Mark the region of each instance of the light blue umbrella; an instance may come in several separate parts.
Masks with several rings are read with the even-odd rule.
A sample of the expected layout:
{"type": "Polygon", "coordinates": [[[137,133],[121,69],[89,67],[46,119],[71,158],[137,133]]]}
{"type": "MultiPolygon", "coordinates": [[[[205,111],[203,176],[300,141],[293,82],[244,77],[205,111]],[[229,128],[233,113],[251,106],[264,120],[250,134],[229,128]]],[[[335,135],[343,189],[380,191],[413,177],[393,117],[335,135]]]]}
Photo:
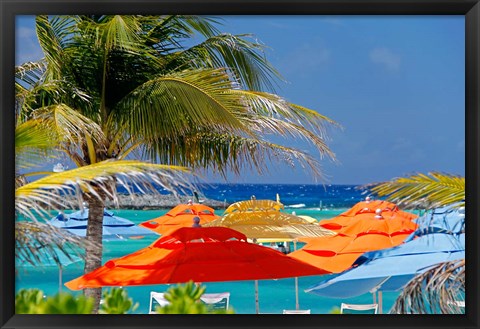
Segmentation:
{"type": "MultiPolygon", "coordinates": [[[[151,235],[157,235],[157,233],[151,230],[140,227],[128,220],[114,215],[114,213],[104,210],[103,227],[103,238],[107,240],[112,240],[123,239],[127,237],[151,235]]],[[[48,222],[56,227],[68,230],[69,232],[78,236],[86,236],[88,213],[88,208],[69,214],[59,214],[48,222]]]]}
{"type": "Polygon", "coordinates": [[[63,284],[62,285],[63,268],[77,262],[82,261],[81,257],[75,255],[71,255],[68,258],[63,252],[57,251],[58,260],[59,264],[55,261],[51,254],[45,254],[39,257],[41,261],[35,266],[30,263],[25,261],[21,261],[20,259],[16,259],[16,267],[21,268],[28,269],[46,267],[58,267],[59,277],[59,292],[61,292],[63,284]]]}
{"type": "Polygon", "coordinates": [[[418,229],[409,237],[404,241],[406,242],[410,241],[416,236],[432,233],[439,233],[443,232],[450,233],[454,233],[458,234],[464,232],[465,228],[465,210],[463,207],[459,208],[448,206],[427,211],[424,215],[412,220],[418,224],[418,229]]]}
{"type": "MultiPolygon", "coordinates": [[[[432,233],[424,235],[396,247],[368,253],[368,257],[363,258],[368,260],[354,268],[343,273],[329,280],[324,281],[304,291],[319,295],[337,298],[347,298],[361,295],[368,292],[383,291],[397,291],[401,288],[416,275],[425,271],[432,266],[441,262],[457,260],[465,257],[465,234],[432,233]]],[[[356,264],[361,263],[358,259],[356,264]]]]}

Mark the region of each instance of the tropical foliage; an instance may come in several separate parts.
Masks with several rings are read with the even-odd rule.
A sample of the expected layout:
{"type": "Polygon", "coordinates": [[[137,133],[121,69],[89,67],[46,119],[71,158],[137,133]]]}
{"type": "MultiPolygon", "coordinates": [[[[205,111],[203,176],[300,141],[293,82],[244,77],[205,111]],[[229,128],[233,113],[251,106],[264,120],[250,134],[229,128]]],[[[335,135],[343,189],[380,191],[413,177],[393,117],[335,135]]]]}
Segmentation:
{"type": "Polygon", "coordinates": [[[161,187],[174,192],[179,192],[190,187],[188,179],[189,169],[182,167],[160,165],[131,160],[107,160],[95,164],[57,173],[53,173],[27,184],[20,186],[16,189],[16,208],[19,213],[29,218],[34,219],[38,217],[47,217],[51,214],[49,210],[74,209],[82,206],[83,201],[82,195],[87,193],[101,199],[100,193],[117,202],[115,186],[122,186],[128,192],[133,194],[134,188],[145,192],[158,193],[157,187],[161,187]]]}
{"type": "MultiPolygon", "coordinates": [[[[17,215],[23,216],[26,221],[19,221],[15,223],[15,255],[17,260],[21,262],[27,262],[33,265],[37,265],[42,257],[49,257],[58,263],[59,261],[59,252],[63,253],[68,257],[74,253],[79,254],[79,248],[85,245],[83,240],[75,236],[71,235],[44,223],[38,222],[36,216],[31,212],[41,212],[48,213],[47,208],[38,206],[42,199],[32,192],[28,197],[23,191],[32,187],[28,182],[26,176],[18,174],[16,176],[16,200],[15,207],[17,215]]],[[[27,169],[39,164],[47,157],[52,155],[52,151],[56,145],[56,136],[43,126],[36,120],[30,120],[16,125],[15,133],[15,141],[16,163],[17,170],[27,169]]],[[[30,174],[47,174],[38,172],[30,174]]],[[[47,192],[43,189],[40,193],[47,192]]],[[[59,200],[58,195],[54,200],[59,200]]]]}
{"type": "MultiPolygon", "coordinates": [[[[143,191],[157,192],[153,184],[174,191],[189,186],[186,176],[187,170],[181,167],[158,165],[129,160],[119,161],[111,160],[92,165],[58,173],[44,172],[30,172],[29,175],[47,175],[28,184],[26,175],[17,175],[16,179],[15,204],[17,215],[22,216],[24,220],[16,222],[15,239],[16,246],[15,251],[17,260],[37,265],[42,257],[50,257],[59,263],[59,252],[63,253],[69,258],[71,253],[81,255],[80,250],[85,247],[98,248],[98,245],[68,233],[62,230],[38,221],[40,219],[48,219],[52,214],[52,210],[76,209],[83,206],[82,192],[96,193],[94,187],[103,191],[116,201],[116,194],[112,192],[108,193],[112,188],[112,183],[124,186],[129,193],[133,187],[143,191]]],[[[16,125],[15,136],[15,144],[18,170],[31,168],[53,155],[53,151],[58,144],[58,135],[42,123],[33,119],[16,125]]]]}
{"type": "Polygon", "coordinates": [[[159,314],[234,314],[233,309],[223,310],[218,309],[214,310],[209,309],[207,305],[201,302],[200,298],[206,289],[204,286],[196,285],[191,281],[185,284],[174,286],[168,289],[164,296],[167,301],[169,301],[169,304],[162,307],[157,307],[155,311],[159,314]]]}
{"type": "Polygon", "coordinates": [[[99,313],[104,314],[127,314],[136,310],[139,306],[138,302],[134,304],[133,300],[128,295],[127,291],[121,288],[114,287],[108,290],[103,291],[102,297],[103,303],[101,304],[99,313]]]}
{"type": "Polygon", "coordinates": [[[447,205],[454,205],[457,207],[465,207],[465,178],[458,176],[449,174],[434,172],[426,174],[417,174],[401,178],[397,178],[389,182],[382,183],[374,186],[371,190],[381,196],[386,196],[391,201],[403,206],[425,208],[429,209],[447,205]]]}
{"type": "Polygon", "coordinates": [[[114,157],[123,159],[135,150],[155,161],[163,163],[213,169],[223,172],[228,168],[238,172],[245,165],[264,170],[265,158],[272,157],[299,161],[320,175],[318,163],[314,158],[297,150],[268,142],[263,136],[271,134],[304,138],[312,142],[323,155],[334,156],[325,143],[325,127],[334,122],[316,112],[288,102],[275,94],[259,91],[262,86],[272,87],[271,80],[279,75],[262,56],[263,45],[247,40],[248,35],[236,36],[219,33],[212,19],[192,16],[98,16],[52,17],[38,16],[37,28],[40,44],[45,54],[43,65],[34,66],[30,63],[17,71],[17,94],[19,101],[19,119],[38,117],[52,125],[64,137],[62,148],[78,166],[93,163],[114,157]],[[197,32],[206,38],[202,43],[188,48],[183,45],[197,32]]]}
{"type": "MultiPolygon", "coordinates": [[[[440,314],[461,313],[461,309],[452,302],[459,300],[463,300],[465,295],[465,258],[464,260],[441,263],[413,278],[405,287],[392,308],[391,313],[440,314]]],[[[430,209],[442,206],[465,207],[465,177],[433,172],[428,174],[419,174],[404,178],[398,178],[391,181],[378,184],[371,190],[381,196],[386,196],[391,201],[407,207],[419,207],[423,209],[430,209]]]]}
{"type": "Polygon", "coordinates": [[[68,293],[60,293],[51,297],[45,297],[44,292],[38,289],[22,289],[16,294],[15,301],[15,312],[18,314],[88,314],[92,311],[94,302],[93,299],[89,299],[82,295],[78,296],[73,296],[68,293]]]}

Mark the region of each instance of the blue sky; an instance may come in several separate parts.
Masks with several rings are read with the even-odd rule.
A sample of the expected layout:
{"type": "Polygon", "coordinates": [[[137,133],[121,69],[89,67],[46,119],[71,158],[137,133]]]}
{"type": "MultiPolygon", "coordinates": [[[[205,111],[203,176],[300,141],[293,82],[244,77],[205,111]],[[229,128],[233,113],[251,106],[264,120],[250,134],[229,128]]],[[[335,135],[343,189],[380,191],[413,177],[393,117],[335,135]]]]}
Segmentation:
{"type": "MultiPolygon", "coordinates": [[[[266,56],[288,82],[279,84],[277,93],[291,102],[316,110],[341,124],[343,129],[330,129],[328,145],[335,152],[339,163],[322,160],[322,167],[328,179],[325,183],[340,184],[360,184],[389,180],[395,177],[421,172],[438,171],[465,176],[465,41],[463,16],[223,16],[221,30],[233,34],[251,33],[258,40],[267,46],[266,56]]],[[[230,183],[315,183],[307,171],[280,164],[272,164],[270,173],[260,176],[253,172],[244,172],[241,177],[229,176],[230,183]]],[[[42,55],[35,36],[33,17],[17,18],[17,63],[40,59],[42,55]]],[[[294,146],[318,157],[312,146],[305,142],[289,141],[289,146],[294,146]]],[[[210,182],[221,181],[219,177],[207,172],[205,176],[210,182]]]]}

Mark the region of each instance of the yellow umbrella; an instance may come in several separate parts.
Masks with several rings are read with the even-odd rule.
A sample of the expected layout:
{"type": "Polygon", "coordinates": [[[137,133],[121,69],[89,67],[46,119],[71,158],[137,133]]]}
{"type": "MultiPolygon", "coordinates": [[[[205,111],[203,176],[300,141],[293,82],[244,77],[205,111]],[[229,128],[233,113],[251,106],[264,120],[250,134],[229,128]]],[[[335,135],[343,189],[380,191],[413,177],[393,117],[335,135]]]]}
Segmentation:
{"type": "Polygon", "coordinates": [[[317,219],[314,218],[310,216],[304,215],[300,215],[297,217],[300,217],[306,220],[310,223],[314,224],[318,223],[317,219]]]}
{"type": "MultiPolygon", "coordinates": [[[[308,220],[295,215],[281,212],[280,210],[284,208],[283,204],[279,202],[279,198],[277,194],[277,201],[267,200],[256,200],[253,196],[252,199],[238,202],[231,205],[226,209],[223,217],[207,223],[202,227],[208,227],[219,226],[231,228],[244,234],[249,238],[259,243],[264,242],[291,241],[295,242],[297,238],[304,237],[323,237],[336,235],[336,233],[309,222],[308,220]]],[[[298,294],[298,278],[295,278],[296,308],[299,309],[298,294]]]]}
{"type": "Polygon", "coordinates": [[[336,235],[336,233],[309,222],[308,220],[296,215],[286,213],[279,211],[284,208],[282,203],[269,200],[253,200],[241,201],[233,204],[226,209],[223,217],[215,220],[203,225],[205,227],[219,226],[228,227],[244,234],[251,239],[255,239],[259,242],[290,241],[302,237],[323,237],[336,235]]]}

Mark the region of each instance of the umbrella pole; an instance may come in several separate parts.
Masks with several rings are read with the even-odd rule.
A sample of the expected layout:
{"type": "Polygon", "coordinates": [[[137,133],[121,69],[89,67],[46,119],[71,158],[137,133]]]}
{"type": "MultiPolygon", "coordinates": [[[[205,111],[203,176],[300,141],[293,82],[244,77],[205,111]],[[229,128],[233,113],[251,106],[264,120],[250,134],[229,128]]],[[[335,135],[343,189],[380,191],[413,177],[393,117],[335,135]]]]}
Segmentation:
{"type": "Polygon", "coordinates": [[[255,300],[256,314],[259,314],[259,306],[258,289],[258,280],[255,280],[255,300]]]}
{"type": "Polygon", "coordinates": [[[59,293],[63,292],[62,291],[62,268],[63,267],[59,266],[59,293]]]}
{"type": "MultiPolygon", "coordinates": [[[[295,288],[296,306],[296,310],[298,310],[300,309],[299,304],[299,300],[298,283],[298,277],[295,277],[295,288]]],[[[294,247],[294,251],[296,251],[296,240],[293,240],[294,247]]]]}
{"type": "Polygon", "coordinates": [[[382,295],[382,291],[378,291],[378,304],[379,314],[383,314],[383,310],[382,309],[383,305],[382,304],[383,300],[382,295]]]}
{"type": "Polygon", "coordinates": [[[298,277],[295,277],[295,285],[296,301],[296,310],[299,310],[299,302],[298,285],[298,277]]]}

